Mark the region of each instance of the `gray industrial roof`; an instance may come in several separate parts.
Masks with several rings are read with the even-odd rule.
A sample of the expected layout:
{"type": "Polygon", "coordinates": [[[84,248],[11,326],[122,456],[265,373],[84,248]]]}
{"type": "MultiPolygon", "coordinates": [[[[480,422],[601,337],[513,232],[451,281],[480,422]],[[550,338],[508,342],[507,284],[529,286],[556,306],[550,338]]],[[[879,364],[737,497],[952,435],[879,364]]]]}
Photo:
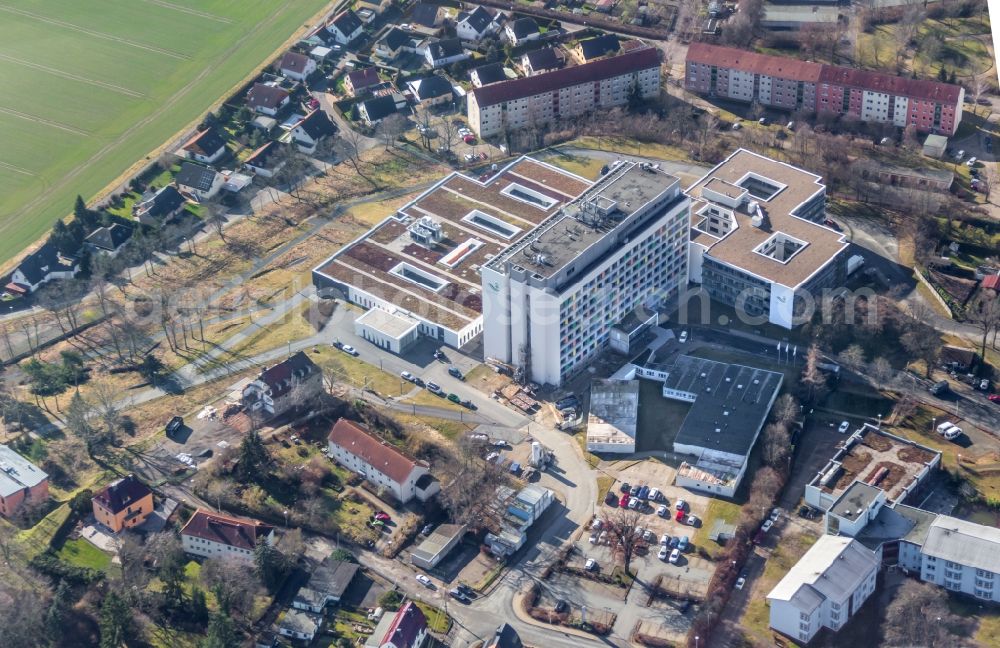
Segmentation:
{"type": "Polygon", "coordinates": [[[466,529],[465,525],[448,524],[439,525],[420,545],[413,549],[412,554],[422,560],[429,563],[435,562],[440,558],[439,554],[446,549],[451,542],[457,537],[465,533],[466,529]]]}
{"type": "Polygon", "coordinates": [[[47,474],[32,463],[5,445],[0,445],[0,497],[8,497],[18,491],[36,486],[47,478],[47,474]]]}
{"type": "Polygon", "coordinates": [[[930,525],[921,551],[925,555],[994,573],[1000,573],[1000,528],[977,524],[948,516],[940,515],[930,525]]]}
{"type": "Polygon", "coordinates": [[[694,396],[694,401],[675,439],[674,444],[694,446],[737,455],[748,455],[777,395],[783,380],[783,374],[766,370],[689,356],[680,356],[669,370],[663,391],[674,390],[694,396]]]}
{"type": "Polygon", "coordinates": [[[345,561],[336,560],[328,557],[320,563],[311,575],[308,582],[310,588],[338,598],[342,596],[352,581],[359,568],[357,564],[345,561]]]}
{"type": "Polygon", "coordinates": [[[893,507],[882,507],[877,516],[866,525],[862,532],[857,535],[856,539],[870,549],[875,550],[884,543],[902,539],[918,545],[922,545],[926,536],[928,528],[937,516],[937,514],[904,505],[897,505],[893,507]]]}
{"type": "Polygon", "coordinates": [[[869,506],[883,490],[860,481],[854,481],[841,495],[834,503],[828,512],[842,518],[856,520],[862,514],[866,512],[869,506]]]}

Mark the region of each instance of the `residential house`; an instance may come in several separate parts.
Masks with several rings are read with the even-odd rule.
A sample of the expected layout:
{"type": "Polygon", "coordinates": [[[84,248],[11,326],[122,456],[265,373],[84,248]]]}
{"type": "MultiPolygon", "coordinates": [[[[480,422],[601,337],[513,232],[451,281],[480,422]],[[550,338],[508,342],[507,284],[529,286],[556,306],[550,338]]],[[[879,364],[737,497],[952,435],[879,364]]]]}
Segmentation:
{"type": "Polygon", "coordinates": [[[212,198],[220,191],[224,183],[224,179],[222,175],[211,168],[184,161],[174,180],[181,192],[198,202],[203,202],[212,198]]]}
{"type": "Polygon", "coordinates": [[[319,631],[322,624],[322,617],[297,609],[287,609],[280,614],[276,624],[277,630],[280,635],[308,642],[312,641],[319,631]]]}
{"type": "Polygon", "coordinates": [[[199,132],[184,144],[181,150],[183,155],[198,162],[205,164],[212,164],[219,160],[226,152],[225,140],[213,126],[199,132]]]}
{"type": "Polygon", "coordinates": [[[874,552],[852,538],[839,536],[823,535],[788,572],[767,596],[770,612],[770,627],[790,637],[797,642],[808,643],[823,627],[837,631],[855,615],[874,590],[879,563],[874,552]]]}
{"type": "Polygon", "coordinates": [[[133,216],[141,223],[148,226],[158,226],[167,221],[182,210],[186,204],[186,199],[173,184],[162,187],[150,197],[137,203],[133,207],[133,216]]]}
{"type": "Polygon", "coordinates": [[[244,162],[244,166],[258,175],[268,178],[273,177],[284,165],[284,161],[280,155],[281,145],[277,142],[272,140],[266,143],[254,151],[244,162]]]}
{"type": "Polygon", "coordinates": [[[39,248],[25,257],[12,274],[7,289],[20,293],[28,293],[33,292],[49,281],[59,279],[68,279],[74,277],[79,270],[79,264],[76,257],[60,253],[54,244],[47,242],[39,248]]]}
{"type": "Polygon", "coordinates": [[[637,87],[642,98],[656,97],[660,91],[660,57],[657,49],[648,47],[610,58],[473,89],[467,97],[469,126],[482,138],[497,136],[507,131],[516,131],[533,125],[550,123],[563,119],[577,117],[594,110],[601,110],[626,104],[633,88],[637,87]]]}
{"type": "Polygon", "coordinates": [[[415,497],[421,501],[425,501],[441,490],[439,483],[432,479],[417,483],[424,476],[431,477],[426,463],[409,458],[394,447],[375,436],[359,424],[340,418],[331,429],[328,438],[328,454],[340,465],[362,476],[375,488],[384,489],[398,501],[405,504],[415,497]]]}
{"type": "Polygon", "coordinates": [[[334,136],[337,131],[336,127],[330,119],[326,112],[321,109],[316,109],[308,114],[289,131],[290,137],[302,152],[311,155],[315,152],[320,141],[325,138],[334,136]]]}
{"type": "Polygon", "coordinates": [[[508,80],[504,72],[503,65],[499,63],[491,63],[473,69],[470,73],[470,77],[473,87],[480,87],[494,83],[508,80]]]}
{"type": "Polygon", "coordinates": [[[316,61],[306,55],[289,51],[284,54],[279,64],[279,71],[287,78],[302,82],[317,69],[317,65],[316,61]]]}
{"type": "Polygon", "coordinates": [[[103,226],[94,230],[91,234],[86,237],[84,244],[93,254],[106,254],[113,257],[118,253],[121,248],[131,237],[133,233],[133,229],[120,223],[115,223],[108,227],[103,226]]]}
{"type": "Polygon", "coordinates": [[[497,25],[491,12],[482,6],[476,6],[475,9],[469,12],[461,12],[457,17],[455,26],[456,34],[462,40],[476,42],[496,31],[497,25]]]}
{"type": "Polygon", "coordinates": [[[469,54],[463,49],[460,38],[452,38],[431,42],[427,47],[425,57],[428,64],[433,68],[443,67],[469,58],[469,54]]]}
{"type": "Polygon", "coordinates": [[[432,76],[414,81],[408,82],[408,87],[416,101],[418,106],[425,109],[432,106],[447,103],[452,100],[453,92],[452,86],[448,79],[443,76],[437,75],[432,76]]]}
{"type": "Polygon", "coordinates": [[[6,445],[0,445],[0,514],[10,519],[24,503],[36,506],[44,502],[48,497],[48,475],[31,462],[20,455],[6,445]]]}
{"type": "Polygon", "coordinates": [[[507,23],[504,29],[505,36],[512,46],[518,46],[541,37],[541,33],[538,24],[533,18],[528,17],[524,17],[507,23]]]}
{"type": "Polygon", "coordinates": [[[572,50],[573,56],[581,63],[587,63],[611,55],[615,55],[620,51],[621,47],[620,41],[618,36],[614,34],[604,34],[604,35],[582,40],[572,50]]]}
{"type": "Polygon", "coordinates": [[[691,44],[686,56],[685,87],[691,92],[796,112],[815,112],[820,114],[843,115],[866,122],[888,123],[901,128],[912,127],[921,132],[953,136],[961,122],[965,90],[956,85],[762,54],[700,42],[691,44]]]}
{"type": "Polygon", "coordinates": [[[428,637],[428,628],[426,618],[418,606],[412,601],[408,601],[393,615],[385,615],[365,642],[365,648],[421,648],[428,637]]]}
{"type": "Polygon", "coordinates": [[[237,559],[252,564],[254,551],[259,542],[274,543],[274,527],[270,525],[254,520],[233,517],[199,509],[191,517],[181,531],[182,546],[185,552],[194,555],[209,558],[237,559]]]}
{"type": "Polygon", "coordinates": [[[962,374],[971,374],[979,363],[980,357],[978,353],[971,349],[949,345],[944,345],[940,350],[939,363],[950,371],[962,374]]]}
{"type": "Polygon", "coordinates": [[[386,60],[391,60],[403,53],[412,50],[414,43],[414,37],[408,32],[397,27],[393,27],[388,30],[384,36],[377,41],[374,50],[375,55],[386,60]]]}
{"type": "Polygon", "coordinates": [[[357,564],[328,557],[318,565],[311,572],[306,586],[302,587],[293,599],[292,604],[294,608],[321,614],[327,605],[339,603],[355,576],[359,568],[357,564]]]}
{"type": "Polygon", "coordinates": [[[255,83],[247,95],[247,103],[249,107],[257,113],[274,117],[290,100],[290,94],[282,88],[272,85],[261,83],[255,83]]]}
{"type": "Polygon", "coordinates": [[[546,47],[524,53],[521,58],[521,66],[525,76],[532,76],[556,70],[562,68],[565,63],[562,53],[559,49],[552,47],[546,47]]]}
{"type": "Polygon", "coordinates": [[[411,23],[425,28],[433,33],[444,24],[445,13],[441,5],[419,2],[411,10],[409,19],[411,23]]]}
{"type": "Polygon", "coordinates": [[[378,69],[374,67],[367,67],[354,70],[346,75],[344,83],[346,90],[353,96],[357,96],[362,93],[365,89],[382,83],[378,73],[378,69]]]}
{"type": "Polygon", "coordinates": [[[257,378],[246,385],[242,392],[242,404],[248,411],[260,413],[267,416],[280,415],[296,405],[304,404],[322,392],[322,371],[304,352],[299,351],[280,363],[263,370],[257,378]]]}
{"type": "Polygon", "coordinates": [[[363,102],[358,105],[358,109],[360,117],[367,125],[374,126],[381,122],[381,120],[397,112],[400,107],[395,97],[391,95],[383,95],[363,102]]]}
{"type": "Polygon", "coordinates": [[[142,524],[154,510],[153,492],[150,488],[130,474],[113,482],[92,497],[92,507],[96,521],[115,533],[142,524]]]}
{"type": "Polygon", "coordinates": [[[340,13],[325,27],[337,43],[343,46],[348,44],[363,33],[363,23],[353,10],[349,9],[340,13]]]}

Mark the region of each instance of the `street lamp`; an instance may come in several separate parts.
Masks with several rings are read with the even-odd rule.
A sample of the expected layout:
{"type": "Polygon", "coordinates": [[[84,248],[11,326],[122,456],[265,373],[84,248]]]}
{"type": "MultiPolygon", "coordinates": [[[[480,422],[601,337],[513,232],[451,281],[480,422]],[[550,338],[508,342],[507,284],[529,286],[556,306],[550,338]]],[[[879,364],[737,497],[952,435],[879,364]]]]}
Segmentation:
{"type": "Polygon", "coordinates": [[[700,639],[698,635],[696,635],[695,638],[695,648],[698,648],[699,643],[699,639],[700,639]]]}
{"type": "Polygon", "coordinates": [[[287,509],[283,511],[283,512],[285,523],[286,530],[288,527],[288,511],[287,509]]]}

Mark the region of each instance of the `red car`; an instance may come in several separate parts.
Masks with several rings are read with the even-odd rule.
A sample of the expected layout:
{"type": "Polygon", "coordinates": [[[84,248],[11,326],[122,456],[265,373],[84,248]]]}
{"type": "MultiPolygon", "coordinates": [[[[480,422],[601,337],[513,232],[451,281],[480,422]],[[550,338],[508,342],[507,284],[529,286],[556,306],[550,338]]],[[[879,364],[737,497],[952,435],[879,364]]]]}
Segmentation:
{"type": "Polygon", "coordinates": [[[629,503],[630,497],[628,494],[623,494],[625,495],[622,495],[619,502],[619,506],[623,508],[627,507],[629,503]]]}
{"type": "Polygon", "coordinates": [[[676,518],[675,516],[676,521],[681,522],[683,521],[686,515],[685,511],[683,510],[678,510],[676,513],[676,518]]]}
{"type": "Polygon", "coordinates": [[[463,141],[467,144],[471,144],[475,143],[476,139],[473,135],[469,134],[469,135],[464,136],[463,141]]]}
{"type": "Polygon", "coordinates": [[[992,394],[987,397],[989,401],[993,402],[994,403],[1000,403],[1000,394],[992,394]]]}
{"type": "Polygon", "coordinates": [[[384,512],[379,512],[374,515],[375,519],[386,523],[390,521],[391,517],[384,512]]]}

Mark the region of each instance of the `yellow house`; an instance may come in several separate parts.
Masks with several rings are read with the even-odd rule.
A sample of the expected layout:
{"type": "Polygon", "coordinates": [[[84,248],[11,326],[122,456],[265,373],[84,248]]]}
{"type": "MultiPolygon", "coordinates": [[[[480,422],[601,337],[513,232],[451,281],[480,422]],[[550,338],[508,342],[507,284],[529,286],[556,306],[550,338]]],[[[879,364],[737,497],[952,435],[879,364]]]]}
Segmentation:
{"type": "Polygon", "coordinates": [[[151,490],[131,474],[114,482],[92,497],[94,515],[97,521],[117,533],[124,529],[134,527],[144,522],[154,508],[153,495],[151,490]]]}

